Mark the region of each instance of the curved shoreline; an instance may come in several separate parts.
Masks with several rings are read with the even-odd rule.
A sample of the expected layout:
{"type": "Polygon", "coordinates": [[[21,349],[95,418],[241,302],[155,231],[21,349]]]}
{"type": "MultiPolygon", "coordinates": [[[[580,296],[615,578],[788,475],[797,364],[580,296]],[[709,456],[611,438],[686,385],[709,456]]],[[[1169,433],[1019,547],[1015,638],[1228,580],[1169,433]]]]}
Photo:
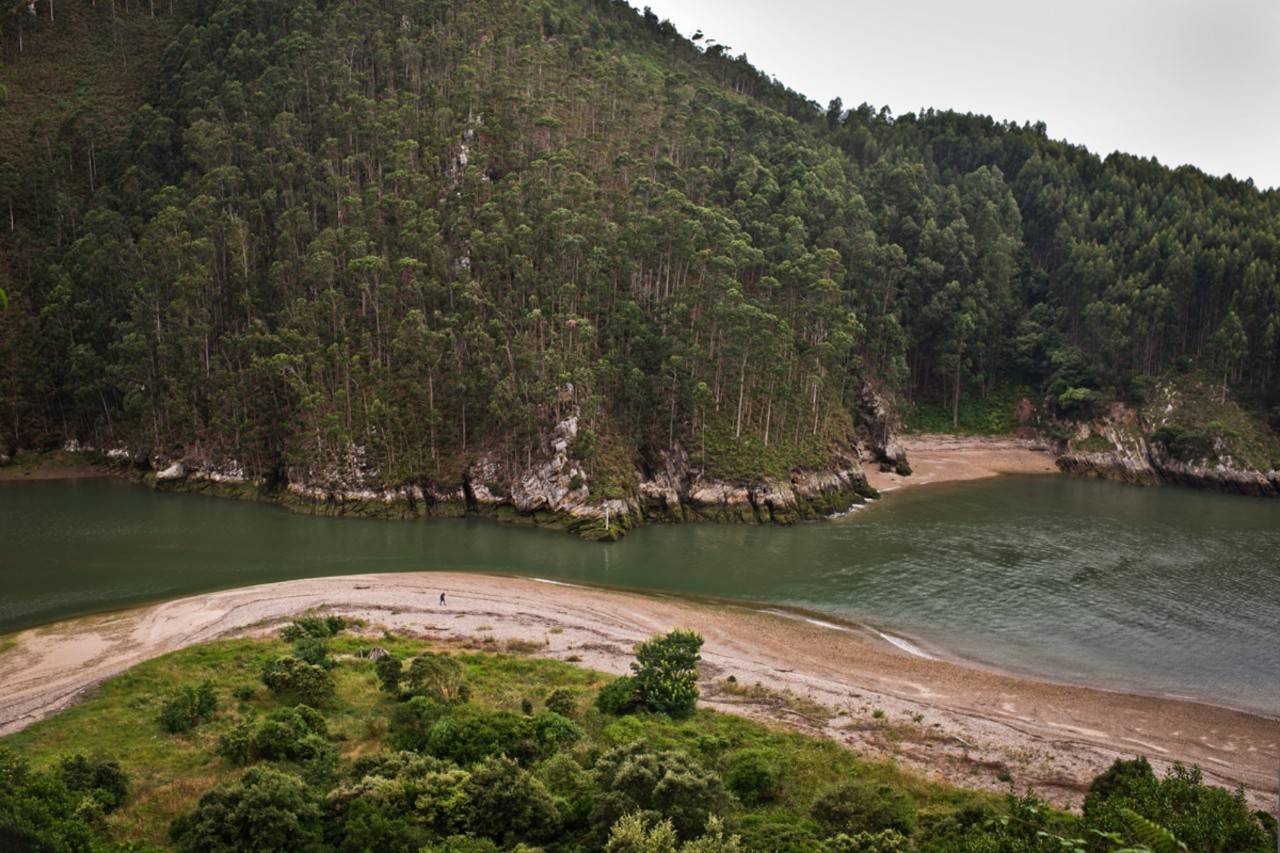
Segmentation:
{"type": "Polygon", "coordinates": [[[0,733],[12,733],[77,702],[98,683],[140,662],[189,645],[224,637],[260,634],[297,614],[322,607],[394,630],[448,642],[514,641],[540,655],[570,660],[607,672],[625,672],[635,641],[675,626],[695,627],[706,636],[702,688],[710,706],[832,738],[864,753],[895,759],[925,775],[994,790],[1030,785],[1059,803],[1077,802],[1091,777],[1117,757],[1145,753],[1159,768],[1175,760],[1201,765],[1208,779],[1230,787],[1244,786],[1254,807],[1274,808],[1276,762],[1280,759],[1280,723],[1265,717],[1199,703],[1048,683],[942,660],[914,656],[863,629],[736,605],[599,589],[564,582],[473,574],[423,572],[355,575],[289,581],[204,594],[120,612],[71,620],[11,635],[14,645],[0,655],[0,733]],[[438,593],[447,593],[447,607],[438,607],[438,593]]]}

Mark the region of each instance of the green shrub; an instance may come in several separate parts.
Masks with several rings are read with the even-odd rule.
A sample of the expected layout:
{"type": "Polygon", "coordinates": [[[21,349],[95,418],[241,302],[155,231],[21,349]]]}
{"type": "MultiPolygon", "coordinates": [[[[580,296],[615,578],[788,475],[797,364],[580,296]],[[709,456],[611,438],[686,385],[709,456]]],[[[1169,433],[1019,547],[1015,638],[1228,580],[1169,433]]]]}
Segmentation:
{"type": "Polygon", "coordinates": [[[785,812],[770,811],[762,813],[758,812],[745,814],[737,822],[736,829],[740,836],[744,850],[762,853],[822,853],[821,830],[812,820],[785,812]]]}
{"type": "Polygon", "coordinates": [[[332,676],[323,668],[294,657],[278,657],[268,662],[263,668],[262,681],[274,694],[283,699],[315,706],[323,704],[333,697],[336,689],[332,676]]]}
{"type": "Polygon", "coordinates": [[[235,688],[232,695],[237,700],[246,702],[254,699],[257,695],[257,689],[252,685],[245,684],[235,688]]]}
{"type": "Polygon", "coordinates": [[[346,626],[346,621],[340,617],[334,616],[325,617],[303,617],[293,621],[282,629],[280,633],[281,639],[287,642],[295,642],[304,638],[314,638],[321,639],[330,638],[341,632],[346,626]]]}
{"type": "Polygon", "coordinates": [[[83,793],[70,790],[58,776],[31,770],[27,762],[7,747],[0,744],[0,850],[29,851],[96,850],[92,828],[80,808],[85,799],[83,793]]]}
{"type": "Polygon", "coordinates": [[[304,850],[320,843],[321,809],[319,803],[300,777],[265,766],[258,766],[248,770],[240,780],[222,785],[202,796],[194,810],[175,821],[171,828],[171,837],[178,849],[184,851],[217,851],[252,850],[263,851],[304,850]]]}
{"type": "Polygon", "coordinates": [[[303,768],[303,775],[311,782],[327,779],[336,767],[338,756],[337,750],[327,739],[327,724],[320,713],[304,704],[291,708],[279,708],[259,722],[246,721],[220,737],[214,752],[233,763],[243,765],[259,759],[295,762],[303,768]]]}
{"type": "Polygon", "coordinates": [[[547,710],[568,718],[574,718],[577,713],[577,701],[575,693],[565,688],[557,688],[548,695],[544,703],[547,710]]]}
{"type": "Polygon", "coordinates": [[[505,755],[525,765],[531,765],[581,738],[581,729],[570,720],[550,712],[542,712],[529,718],[503,711],[489,712],[469,705],[454,707],[434,723],[427,736],[426,751],[435,756],[453,761],[464,767],[491,757],[505,755]]]}
{"type": "Polygon", "coordinates": [[[128,778],[117,761],[98,758],[89,759],[82,755],[66,756],[60,761],[58,775],[69,791],[89,794],[101,806],[103,813],[109,813],[122,805],[127,798],[129,787],[128,778]]]}
{"type": "Polygon", "coordinates": [[[781,782],[781,774],[772,756],[762,750],[745,750],[731,757],[726,774],[725,781],[730,791],[735,794],[744,805],[757,805],[777,798],[781,782]]]}
{"type": "Polygon", "coordinates": [[[445,654],[425,653],[412,660],[405,678],[408,688],[412,693],[445,703],[464,702],[469,697],[470,691],[464,680],[462,668],[457,660],[445,654]]]}
{"type": "Polygon", "coordinates": [[[330,646],[327,638],[303,637],[293,644],[293,655],[304,662],[327,669],[333,668],[335,663],[330,656],[330,646]]]}
{"type": "Polygon", "coordinates": [[[689,716],[695,711],[698,696],[697,669],[703,638],[694,631],[677,629],[663,636],[652,638],[636,646],[636,660],[631,664],[637,695],[641,706],[655,713],[664,713],[676,718],[689,716]]]}
{"type": "Polygon", "coordinates": [[[820,796],[812,806],[811,815],[830,835],[845,834],[852,836],[865,832],[874,833],[890,829],[909,836],[915,825],[915,805],[909,796],[887,785],[853,781],[837,787],[820,796]]]}
{"type": "Polygon", "coordinates": [[[683,752],[671,750],[657,751],[641,740],[611,750],[600,757],[595,766],[598,787],[602,792],[593,806],[591,822],[603,839],[619,818],[637,811],[650,812],[662,818],[670,819],[678,835],[685,839],[695,838],[705,828],[710,817],[723,814],[730,804],[730,799],[719,777],[714,773],[704,769],[683,752]]]}
{"type": "Polygon", "coordinates": [[[554,838],[560,826],[559,815],[550,794],[539,780],[507,757],[489,758],[473,771],[464,787],[473,812],[472,831],[479,835],[503,842],[548,840],[554,838]]]}
{"type": "Polygon", "coordinates": [[[1167,829],[1193,851],[1260,851],[1274,848],[1268,832],[1250,811],[1242,791],[1230,792],[1222,788],[1205,785],[1200,768],[1188,768],[1175,763],[1163,779],[1158,779],[1145,758],[1118,761],[1093,780],[1083,806],[1084,819],[1090,828],[1104,833],[1115,833],[1135,841],[1131,823],[1123,813],[1127,809],[1167,829]]]}
{"type": "Polygon", "coordinates": [[[632,712],[639,707],[639,700],[636,687],[635,679],[629,676],[622,676],[607,683],[597,692],[596,705],[603,713],[615,715],[624,715],[632,712]]]}
{"type": "Polygon", "coordinates": [[[840,834],[826,841],[822,847],[823,853],[904,853],[913,849],[907,839],[900,833],[890,828],[876,833],[864,832],[854,835],[840,834]]]}
{"type": "Polygon", "coordinates": [[[170,733],[180,733],[189,731],[198,725],[211,719],[216,711],[217,702],[212,683],[207,680],[196,687],[188,686],[182,688],[162,705],[159,719],[161,726],[170,733]]]}
{"type": "Polygon", "coordinates": [[[401,691],[401,683],[404,677],[404,669],[402,661],[388,655],[378,659],[375,663],[375,671],[379,684],[380,689],[394,696],[399,696],[401,691]]]}
{"type": "Polygon", "coordinates": [[[423,696],[416,696],[393,709],[389,723],[387,743],[395,749],[413,751],[424,751],[428,749],[430,735],[433,727],[449,710],[447,706],[423,696]]]}

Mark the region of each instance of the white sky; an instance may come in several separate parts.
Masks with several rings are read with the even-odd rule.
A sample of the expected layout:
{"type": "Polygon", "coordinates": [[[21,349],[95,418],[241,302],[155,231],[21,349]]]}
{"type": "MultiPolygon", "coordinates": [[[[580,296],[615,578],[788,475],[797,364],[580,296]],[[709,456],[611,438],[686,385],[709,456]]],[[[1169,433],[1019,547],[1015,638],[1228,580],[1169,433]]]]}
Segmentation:
{"type": "Polygon", "coordinates": [[[630,0],[672,21],[686,37],[699,28],[787,85],[824,105],[838,95],[849,109],[864,101],[900,114],[930,107],[988,114],[1000,120],[1045,121],[1052,138],[1064,138],[1105,156],[1116,149],[1157,158],[1166,165],[1193,164],[1211,174],[1253,178],[1260,187],[1280,187],[1280,0],[859,0],[630,0]]]}

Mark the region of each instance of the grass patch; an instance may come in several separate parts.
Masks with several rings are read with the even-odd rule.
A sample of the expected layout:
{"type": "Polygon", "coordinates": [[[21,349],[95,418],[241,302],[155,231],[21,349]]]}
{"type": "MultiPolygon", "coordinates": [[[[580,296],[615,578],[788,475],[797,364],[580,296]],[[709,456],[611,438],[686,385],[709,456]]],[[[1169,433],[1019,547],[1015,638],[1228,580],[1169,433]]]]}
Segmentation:
{"type": "MultiPolygon", "coordinates": [[[[166,846],[170,821],[193,808],[199,797],[219,783],[244,772],[213,753],[217,738],[250,716],[263,716],[281,704],[257,680],[264,661],[289,651],[289,644],[276,640],[229,640],[188,648],[142,664],[102,684],[89,700],[2,740],[40,768],[53,768],[61,756],[74,753],[116,758],[132,780],[132,792],[125,807],[107,817],[107,831],[115,840],[166,846]],[[220,706],[213,720],[184,735],[166,735],[156,719],[163,702],[179,687],[207,680],[213,684],[220,706]]],[[[888,784],[910,793],[924,808],[946,814],[974,802],[994,802],[993,798],[907,775],[888,763],[866,762],[836,744],[704,709],[680,723],[663,716],[604,716],[589,703],[608,676],[558,661],[483,652],[455,652],[472,692],[472,702],[488,709],[519,713],[530,705],[540,708],[552,691],[563,687],[586,709],[579,721],[585,732],[583,756],[645,738],[656,748],[684,750],[708,768],[723,772],[731,755],[746,748],[763,750],[786,771],[773,809],[806,813],[816,793],[854,776],[888,784]]],[[[382,749],[387,719],[396,702],[378,689],[373,662],[354,657],[376,644],[397,657],[408,658],[432,646],[422,641],[386,635],[374,638],[339,636],[332,641],[332,651],[341,661],[333,671],[338,695],[323,711],[333,740],[347,760],[382,749]]],[[[832,712],[803,698],[762,688],[729,685],[726,692],[780,704],[803,715],[825,720],[832,712]]]]}

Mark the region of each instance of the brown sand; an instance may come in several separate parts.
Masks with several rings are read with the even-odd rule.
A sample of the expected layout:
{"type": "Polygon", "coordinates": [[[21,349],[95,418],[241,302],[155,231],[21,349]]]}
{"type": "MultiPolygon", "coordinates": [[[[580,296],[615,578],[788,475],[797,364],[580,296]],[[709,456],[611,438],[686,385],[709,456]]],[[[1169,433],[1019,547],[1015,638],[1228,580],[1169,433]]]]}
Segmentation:
{"type": "Polygon", "coordinates": [[[996,790],[1033,785],[1041,795],[1060,803],[1078,802],[1090,778],[1117,757],[1144,753],[1159,768],[1176,759],[1200,765],[1213,783],[1244,786],[1256,807],[1274,808],[1280,727],[1277,720],[1197,703],[1050,684],[908,654],[866,628],[828,623],[799,614],[597,589],[549,581],[451,573],[411,573],[307,579],[206,594],[117,613],[74,620],[15,634],[16,645],[0,655],[0,733],[14,732],[83,698],[95,684],[137,663],[184,646],[221,637],[261,634],[294,615],[322,607],[404,633],[502,650],[511,641],[533,642],[536,655],[578,661],[584,666],[615,673],[625,672],[635,641],[675,626],[694,626],[706,636],[702,685],[707,705],[829,737],[868,755],[890,757],[924,775],[996,790]],[[449,596],[445,608],[436,604],[441,591],[449,596]]]}
{"type": "Polygon", "coordinates": [[[1005,474],[1044,474],[1059,473],[1052,454],[1044,442],[1029,439],[972,437],[943,435],[920,435],[902,439],[913,473],[906,477],[890,472],[881,472],[877,466],[869,465],[864,467],[869,483],[883,493],[903,488],[944,482],[980,479],[1005,474]]]}

